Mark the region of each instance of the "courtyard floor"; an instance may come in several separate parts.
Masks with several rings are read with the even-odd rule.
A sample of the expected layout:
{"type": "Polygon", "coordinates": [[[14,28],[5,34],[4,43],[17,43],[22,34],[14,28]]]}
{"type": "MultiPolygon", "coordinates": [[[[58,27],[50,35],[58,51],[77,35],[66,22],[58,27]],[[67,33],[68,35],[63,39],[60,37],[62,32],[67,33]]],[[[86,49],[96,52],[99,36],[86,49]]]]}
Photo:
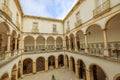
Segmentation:
{"type": "Polygon", "coordinates": [[[80,80],[76,78],[75,74],[67,69],[61,68],[62,69],[58,69],[50,70],[46,72],[39,72],[35,74],[31,74],[25,75],[24,74],[23,79],[18,79],[21,80],[53,80],[51,79],[53,74],[55,78],[55,80],[80,80]]]}

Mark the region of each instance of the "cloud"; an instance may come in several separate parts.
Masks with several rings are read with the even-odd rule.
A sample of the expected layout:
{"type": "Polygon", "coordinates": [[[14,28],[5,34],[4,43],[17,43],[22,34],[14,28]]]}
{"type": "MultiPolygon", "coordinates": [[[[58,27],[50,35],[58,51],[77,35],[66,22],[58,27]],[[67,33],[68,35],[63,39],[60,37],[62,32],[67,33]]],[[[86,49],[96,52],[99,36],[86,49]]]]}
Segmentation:
{"type": "Polygon", "coordinates": [[[63,19],[73,6],[78,0],[68,0],[70,1],[66,0],[20,0],[24,13],[29,15],[40,16],[54,18],[63,19]]]}

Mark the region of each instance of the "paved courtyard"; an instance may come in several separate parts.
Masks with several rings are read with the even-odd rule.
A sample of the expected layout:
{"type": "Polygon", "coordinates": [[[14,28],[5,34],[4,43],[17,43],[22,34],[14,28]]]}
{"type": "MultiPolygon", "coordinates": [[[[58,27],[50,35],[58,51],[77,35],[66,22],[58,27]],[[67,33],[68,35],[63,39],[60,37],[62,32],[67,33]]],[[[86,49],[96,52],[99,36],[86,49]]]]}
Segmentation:
{"type": "Polygon", "coordinates": [[[55,79],[56,80],[80,80],[76,78],[74,73],[69,71],[68,69],[64,69],[62,68],[60,69],[49,70],[48,72],[39,72],[36,74],[31,74],[23,76],[23,79],[18,79],[21,80],[52,80],[51,77],[52,79],[52,75],[54,75],[55,79]]]}

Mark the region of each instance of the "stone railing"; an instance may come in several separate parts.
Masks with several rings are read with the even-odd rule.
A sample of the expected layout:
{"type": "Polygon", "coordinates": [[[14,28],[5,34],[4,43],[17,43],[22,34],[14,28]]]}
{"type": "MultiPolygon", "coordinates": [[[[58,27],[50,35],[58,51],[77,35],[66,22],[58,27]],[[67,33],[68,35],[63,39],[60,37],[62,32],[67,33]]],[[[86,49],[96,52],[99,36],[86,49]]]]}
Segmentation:
{"type": "Polygon", "coordinates": [[[108,0],[106,1],[95,9],[93,11],[93,16],[96,17],[101,15],[105,13],[110,10],[110,0],[108,0]]]}

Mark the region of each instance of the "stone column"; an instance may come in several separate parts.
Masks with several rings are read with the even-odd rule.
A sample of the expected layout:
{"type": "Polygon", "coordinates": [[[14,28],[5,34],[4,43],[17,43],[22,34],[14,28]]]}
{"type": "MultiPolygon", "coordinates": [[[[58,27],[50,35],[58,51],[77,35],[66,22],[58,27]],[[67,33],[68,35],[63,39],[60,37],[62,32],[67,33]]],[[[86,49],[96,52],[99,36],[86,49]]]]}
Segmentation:
{"type": "Polygon", "coordinates": [[[54,40],[54,47],[56,51],[57,49],[56,50],[57,47],[56,40],[54,40]]]}
{"type": "Polygon", "coordinates": [[[67,67],[67,59],[65,55],[64,56],[64,67],[67,67]]]}
{"type": "Polygon", "coordinates": [[[78,51],[77,44],[76,37],[74,37],[75,41],[74,40],[75,45],[74,43],[75,47],[74,45],[75,48],[75,51],[78,51]]]}
{"type": "Polygon", "coordinates": [[[18,40],[16,36],[15,38],[15,51],[17,51],[17,40],[18,40]]]}
{"type": "Polygon", "coordinates": [[[45,60],[45,71],[48,71],[48,60],[45,60]]]}
{"type": "Polygon", "coordinates": [[[11,42],[10,44],[11,40],[11,36],[12,35],[8,34],[8,38],[7,47],[7,51],[5,52],[7,52],[5,56],[5,59],[8,59],[11,55],[11,51],[10,53],[11,49],[10,51],[11,45],[10,47],[11,42]]]}
{"type": "Polygon", "coordinates": [[[18,42],[19,44],[18,49],[20,54],[21,52],[21,39],[19,37],[19,42],[18,42]]]}
{"type": "Polygon", "coordinates": [[[36,62],[33,62],[33,74],[37,73],[36,72],[36,62]]]}
{"type": "Polygon", "coordinates": [[[69,51],[71,51],[71,43],[70,42],[71,42],[69,38],[68,42],[69,41],[69,51]]]}
{"type": "Polygon", "coordinates": [[[45,50],[47,50],[47,40],[45,38],[45,50]]]}
{"type": "Polygon", "coordinates": [[[63,39],[63,49],[61,50],[66,50],[66,41],[67,40],[63,39]]]}
{"type": "Polygon", "coordinates": [[[75,70],[77,78],[79,78],[79,66],[77,62],[75,65],[75,70]]]}
{"type": "Polygon", "coordinates": [[[90,69],[86,69],[86,77],[87,79],[85,80],[93,80],[92,77],[94,76],[91,76],[91,72],[90,69]]]}
{"type": "Polygon", "coordinates": [[[20,68],[21,66],[20,70],[20,74],[21,76],[19,77],[23,78],[23,62],[21,60],[20,68]]]}
{"type": "Polygon", "coordinates": [[[34,51],[36,51],[36,38],[34,41],[34,51]]]}
{"type": "Polygon", "coordinates": [[[106,29],[103,29],[103,33],[104,41],[104,56],[110,56],[108,49],[108,43],[107,36],[106,29]]]}
{"type": "Polygon", "coordinates": [[[22,52],[24,52],[24,40],[22,40],[22,52]]]}
{"type": "Polygon", "coordinates": [[[69,70],[72,71],[72,64],[70,58],[69,61],[69,70]]]}
{"type": "Polygon", "coordinates": [[[55,67],[58,68],[58,59],[56,59],[55,62],[55,67]]]}
{"type": "Polygon", "coordinates": [[[88,46],[87,34],[85,34],[85,52],[88,53],[89,53],[88,46]]]}

